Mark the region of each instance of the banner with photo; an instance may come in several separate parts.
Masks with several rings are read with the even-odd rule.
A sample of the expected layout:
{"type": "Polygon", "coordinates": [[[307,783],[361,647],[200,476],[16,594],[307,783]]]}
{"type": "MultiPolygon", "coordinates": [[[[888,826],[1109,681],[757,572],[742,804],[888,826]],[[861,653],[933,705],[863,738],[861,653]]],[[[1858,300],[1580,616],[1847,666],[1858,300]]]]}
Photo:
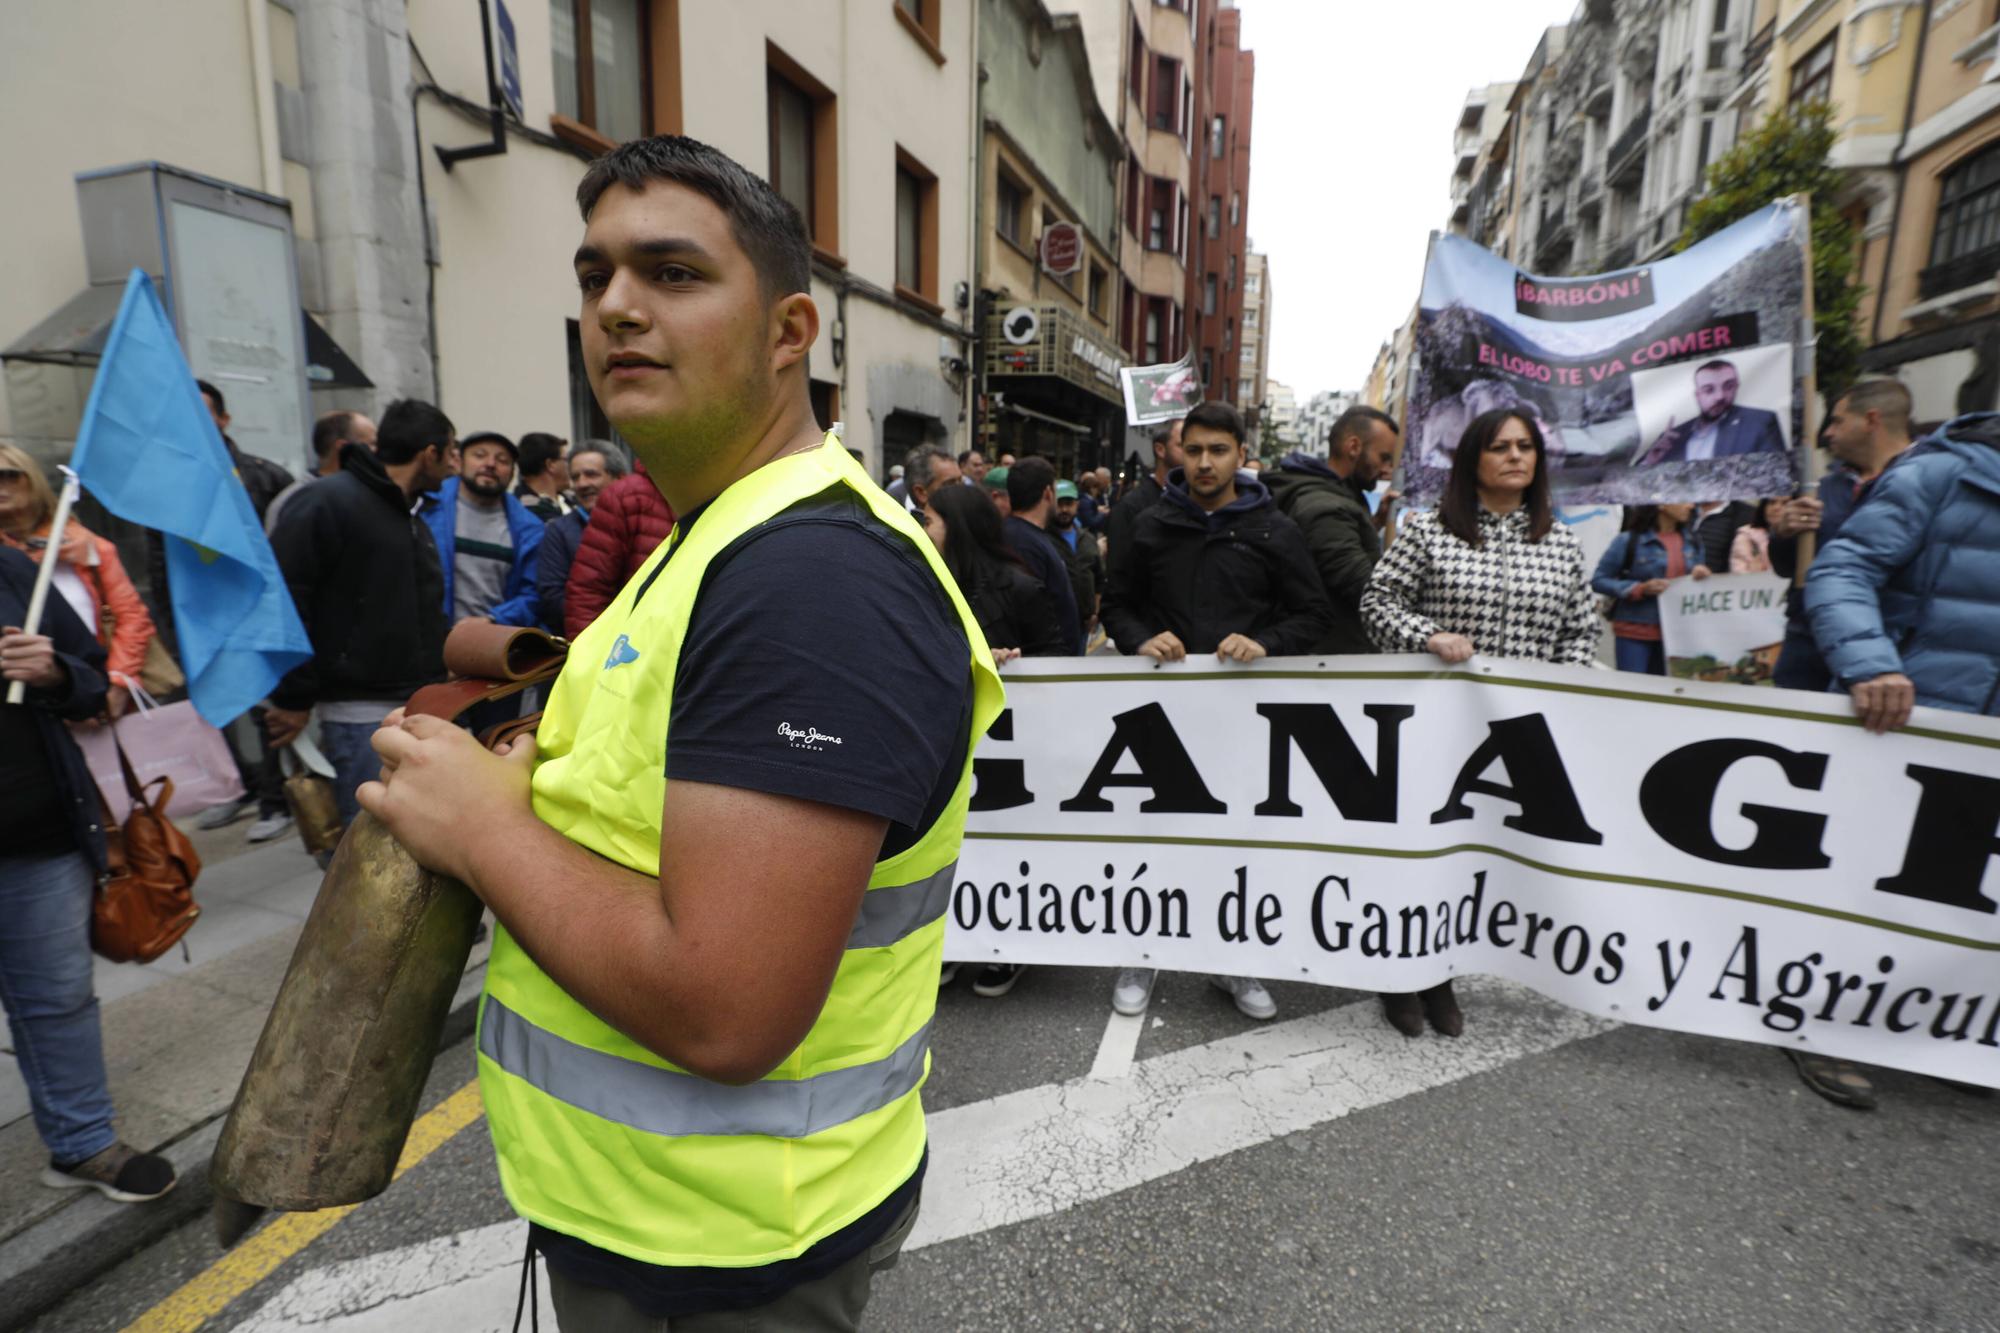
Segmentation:
{"type": "Polygon", "coordinates": [[[1770,685],[1785,633],[1788,580],[1773,573],[1753,574],[1717,574],[1705,580],[1676,579],[1658,601],[1667,674],[1676,678],[1750,685],[1770,685]]]}
{"type": "Polygon", "coordinates": [[[1202,401],[1202,387],[1193,364],[1193,352],[1191,348],[1187,355],[1177,362],[1145,366],[1123,366],[1119,370],[1128,428],[1178,420],[1202,401]]]}
{"type": "Polygon", "coordinates": [[[1005,668],[1009,707],[977,751],[972,812],[949,900],[946,956],[964,961],[1165,968],[1408,993],[1460,974],[1498,974],[1591,1013],[1636,1023],[1805,1050],[2000,1087],[2000,878],[1988,877],[2000,815],[2000,721],[1919,709],[1908,730],[1877,737],[1860,729],[1844,696],[1773,694],[1730,686],[1478,658],[1453,670],[1406,656],[1270,659],[1244,667],[1207,661],[1140,667],[1131,659],[1027,659],[1005,668]]]}
{"type": "Polygon", "coordinates": [[[1643,267],[1585,277],[1539,278],[1455,235],[1434,236],[1416,319],[1403,489],[1419,503],[1439,496],[1460,436],[1471,419],[1492,408],[1516,407],[1533,414],[1548,444],[1551,479],[1557,504],[1640,503],[1760,498],[1794,492],[1811,334],[1805,323],[1809,219],[1803,203],[1785,199],[1686,250],[1643,267]]]}

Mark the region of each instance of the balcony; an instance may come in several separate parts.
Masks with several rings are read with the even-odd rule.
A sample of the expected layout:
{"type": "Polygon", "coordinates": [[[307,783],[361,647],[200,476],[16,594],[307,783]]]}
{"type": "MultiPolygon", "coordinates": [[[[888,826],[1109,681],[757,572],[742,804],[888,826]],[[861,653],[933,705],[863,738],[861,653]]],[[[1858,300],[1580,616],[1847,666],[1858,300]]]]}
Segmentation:
{"type": "Polygon", "coordinates": [[[1919,274],[1919,295],[1921,300],[1930,300],[1993,279],[2000,270],[2000,246],[1992,246],[1927,267],[1919,274]]]}
{"type": "Polygon", "coordinates": [[[1601,263],[1600,271],[1608,273],[1627,269],[1633,266],[1637,252],[1636,237],[1630,237],[1606,250],[1601,263]]]}
{"type": "Polygon", "coordinates": [[[1535,244],[1535,262],[1537,270],[1544,273],[1553,271],[1573,250],[1575,230],[1566,210],[1560,203],[1544,209],[1537,232],[1535,244]]]}
{"type": "Polygon", "coordinates": [[[1579,180],[1577,194],[1577,209],[1580,216],[1597,216],[1601,214],[1603,203],[1602,178],[1595,172],[1588,172],[1579,180]]]}
{"type": "Polygon", "coordinates": [[[1630,184],[1642,173],[1649,133],[1651,108],[1649,103],[1641,109],[1619,134],[1606,154],[1606,178],[1611,185],[1630,184]]]}

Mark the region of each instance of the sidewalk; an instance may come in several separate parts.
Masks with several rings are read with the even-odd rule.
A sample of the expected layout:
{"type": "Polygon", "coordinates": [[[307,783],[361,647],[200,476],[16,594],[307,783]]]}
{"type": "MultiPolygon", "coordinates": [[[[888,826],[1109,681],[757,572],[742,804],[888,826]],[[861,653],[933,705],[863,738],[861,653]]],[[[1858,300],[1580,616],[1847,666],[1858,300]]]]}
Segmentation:
{"type": "MultiPolygon", "coordinates": [[[[121,1137],[140,1149],[166,1152],[181,1175],[176,1190],[152,1204],[120,1206],[90,1191],[52,1190],[38,1182],[47,1158],[29,1117],[27,1096],[8,1041],[0,1060],[0,1327],[16,1327],[66,1293],[208,1207],[207,1161],[318,890],[322,875],[293,834],[255,849],[244,842],[245,823],[205,834],[183,821],[205,862],[194,892],[203,914],[186,938],[188,957],[178,949],[146,966],[96,961],[95,972],[112,1093],[121,1137]]],[[[467,1032],[489,945],[477,945],[447,1026],[447,1041],[467,1032]]]]}

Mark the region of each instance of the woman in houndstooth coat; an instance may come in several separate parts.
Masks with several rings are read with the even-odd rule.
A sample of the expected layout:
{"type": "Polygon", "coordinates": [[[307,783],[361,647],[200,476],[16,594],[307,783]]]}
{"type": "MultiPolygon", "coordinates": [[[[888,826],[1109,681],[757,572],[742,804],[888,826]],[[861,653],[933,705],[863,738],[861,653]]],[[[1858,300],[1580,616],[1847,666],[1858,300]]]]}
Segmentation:
{"type": "MultiPolygon", "coordinates": [[[[1594,664],[1601,626],[1580,542],[1553,514],[1542,433],[1530,416],[1499,408],[1473,419],[1460,440],[1438,509],[1410,517],[1375,569],[1360,602],[1360,616],[1376,648],[1384,652],[1428,652],[1453,665],[1474,655],[1582,665],[1594,664]]],[[[1420,1036],[1426,1019],[1441,1034],[1454,1037],[1463,1031],[1463,1017],[1448,981],[1419,994],[1383,994],[1385,1017],[1406,1036],[1420,1036]]]]}

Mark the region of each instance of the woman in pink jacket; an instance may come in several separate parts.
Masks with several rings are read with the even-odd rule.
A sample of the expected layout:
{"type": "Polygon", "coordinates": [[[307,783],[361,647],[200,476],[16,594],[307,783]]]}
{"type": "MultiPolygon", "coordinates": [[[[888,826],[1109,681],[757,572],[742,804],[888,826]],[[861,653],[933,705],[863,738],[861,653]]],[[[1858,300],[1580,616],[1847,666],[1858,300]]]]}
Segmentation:
{"type": "Polygon", "coordinates": [[[1783,497],[1761,501],[1756,515],[1738,529],[1732,541],[1729,563],[1729,573],[1764,573],[1772,570],[1769,553],[1771,508],[1775,505],[1782,506],[1785,502],[1783,497]]]}
{"type": "MultiPolygon", "coordinates": [[[[128,686],[138,680],[156,629],[112,542],[93,534],[72,516],[64,530],[54,587],[96,634],[108,655],[107,675],[111,683],[106,707],[114,719],[129,710],[133,701],[128,686]]],[[[56,501],[44,472],[34,459],[13,445],[0,444],[0,542],[25,552],[38,563],[46,546],[56,501]]]]}

